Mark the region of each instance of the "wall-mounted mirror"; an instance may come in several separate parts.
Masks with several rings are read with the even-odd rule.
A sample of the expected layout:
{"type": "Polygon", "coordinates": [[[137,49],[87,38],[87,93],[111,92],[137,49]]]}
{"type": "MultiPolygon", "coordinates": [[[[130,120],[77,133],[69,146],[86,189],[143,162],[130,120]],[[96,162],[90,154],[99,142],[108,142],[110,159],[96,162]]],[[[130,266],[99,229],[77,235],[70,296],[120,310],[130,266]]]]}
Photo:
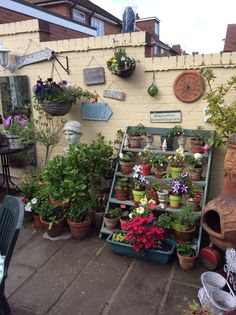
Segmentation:
{"type": "MultiPolygon", "coordinates": [[[[20,114],[25,113],[30,119],[31,113],[29,106],[31,102],[31,97],[29,81],[27,76],[17,76],[1,77],[0,75],[0,113],[4,119],[11,114],[20,114]]],[[[29,165],[35,165],[36,161],[35,146],[32,146],[25,151],[18,154],[10,154],[10,166],[15,167],[23,167],[29,165]]]]}

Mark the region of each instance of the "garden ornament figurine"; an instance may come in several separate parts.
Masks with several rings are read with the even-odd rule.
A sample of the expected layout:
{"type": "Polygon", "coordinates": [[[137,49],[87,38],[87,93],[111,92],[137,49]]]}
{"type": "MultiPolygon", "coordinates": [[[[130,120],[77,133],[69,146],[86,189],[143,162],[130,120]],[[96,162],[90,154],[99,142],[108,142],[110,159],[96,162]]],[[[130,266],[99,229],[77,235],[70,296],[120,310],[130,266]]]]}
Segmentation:
{"type": "Polygon", "coordinates": [[[76,145],[76,144],[80,143],[80,138],[82,135],[82,125],[77,121],[69,121],[64,125],[63,132],[67,141],[69,145],[69,147],[64,148],[63,150],[66,155],[68,151],[70,146],[72,145],[76,145]]]}

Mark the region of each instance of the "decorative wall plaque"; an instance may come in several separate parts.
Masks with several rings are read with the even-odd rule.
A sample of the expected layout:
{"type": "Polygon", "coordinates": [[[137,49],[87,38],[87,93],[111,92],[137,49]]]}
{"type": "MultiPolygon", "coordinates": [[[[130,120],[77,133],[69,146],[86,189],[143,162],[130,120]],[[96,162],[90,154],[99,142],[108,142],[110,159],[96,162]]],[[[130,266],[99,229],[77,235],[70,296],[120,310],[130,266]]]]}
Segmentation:
{"type": "Polygon", "coordinates": [[[125,95],[123,92],[112,89],[106,89],[105,91],[104,89],[103,96],[104,97],[105,97],[118,100],[124,101],[125,95]]]}
{"type": "Polygon", "coordinates": [[[173,87],[175,96],[181,101],[187,103],[195,102],[196,101],[202,96],[204,89],[204,80],[200,73],[197,71],[190,70],[188,71],[184,71],[179,75],[177,77],[174,82],[173,87]]]}
{"type": "Polygon", "coordinates": [[[88,68],[83,70],[84,79],[84,83],[87,85],[91,85],[102,84],[105,82],[105,75],[104,68],[102,67],[97,67],[93,68],[88,68]]]}
{"type": "Polygon", "coordinates": [[[82,118],[86,120],[107,121],[108,121],[112,114],[113,113],[111,109],[107,103],[85,103],[83,104],[82,105],[82,118]]]}
{"type": "Polygon", "coordinates": [[[177,110],[172,110],[174,111],[151,111],[150,114],[150,120],[152,123],[156,122],[160,123],[173,122],[177,123],[181,122],[182,117],[181,116],[181,111],[177,110]]]}

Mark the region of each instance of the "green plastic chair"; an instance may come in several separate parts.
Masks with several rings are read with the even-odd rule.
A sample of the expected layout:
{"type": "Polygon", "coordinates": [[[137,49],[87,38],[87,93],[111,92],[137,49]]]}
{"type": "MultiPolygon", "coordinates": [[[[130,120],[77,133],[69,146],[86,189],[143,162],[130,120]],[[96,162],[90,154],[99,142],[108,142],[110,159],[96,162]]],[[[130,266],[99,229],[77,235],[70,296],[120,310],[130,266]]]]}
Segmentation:
{"type": "Polygon", "coordinates": [[[4,271],[2,280],[0,280],[0,314],[10,314],[11,310],[6,298],[4,291],[5,289],[5,282],[7,277],[8,269],[12,255],[24,217],[24,206],[22,202],[19,198],[7,195],[6,195],[0,208],[0,252],[1,256],[5,256],[4,265],[4,271]]]}

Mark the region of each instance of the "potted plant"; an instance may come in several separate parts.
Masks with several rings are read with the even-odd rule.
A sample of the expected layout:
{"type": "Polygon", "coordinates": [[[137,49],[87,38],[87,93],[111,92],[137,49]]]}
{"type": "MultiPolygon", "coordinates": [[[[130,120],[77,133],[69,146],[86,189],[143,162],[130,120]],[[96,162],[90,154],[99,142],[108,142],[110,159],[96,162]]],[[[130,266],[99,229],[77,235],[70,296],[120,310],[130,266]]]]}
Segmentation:
{"type": "Polygon", "coordinates": [[[198,221],[199,217],[198,213],[192,211],[186,207],[181,208],[178,212],[174,212],[172,215],[173,223],[173,227],[176,240],[180,243],[184,243],[191,242],[191,241],[194,236],[196,228],[196,222],[198,221]]]}
{"type": "Polygon", "coordinates": [[[201,126],[198,126],[196,130],[193,131],[194,135],[195,136],[190,138],[191,149],[192,153],[201,153],[203,152],[203,148],[204,146],[207,142],[207,138],[203,129],[201,126]]]}
{"type": "Polygon", "coordinates": [[[32,120],[29,120],[27,116],[26,116],[15,114],[16,115],[11,115],[4,119],[3,123],[6,131],[6,135],[9,141],[10,150],[11,149],[17,149],[21,148],[30,143],[32,143],[33,140],[32,140],[34,132],[34,125],[32,120]]]}
{"type": "Polygon", "coordinates": [[[138,154],[139,160],[139,164],[141,168],[141,174],[142,176],[146,176],[150,175],[151,169],[150,159],[151,157],[151,152],[146,146],[141,153],[140,151],[138,154]]]}
{"type": "Polygon", "coordinates": [[[161,138],[161,146],[162,148],[163,141],[166,140],[167,148],[167,150],[173,150],[174,142],[174,137],[177,136],[181,135],[183,132],[183,130],[181,126],[180,125],[176,125],[172,128],[170,128],[166,134],[160,136],[161,138]]]}
{"type": "Polygon", "coordinates": [[[129,143],[129,147],[132,148],[140,148],[141,144],[142,137],[146,135],[146,127],[142,124],[141,123],[137,125],[132,127],[129,127],[127,131],[128,139],[129,143]]]}
{"type": "Polygon", "coordinates": [[[94,203],[94,209],[92,217],[92,224],[95,228],[100,230],[102,226],[104,215],[105,210],[108,199],[110,188],[103,188],[98,194],[95,198],[94,203]]]}
{"type": "Polygon", "coordinates": [[[72,236],[75,239],[81,239],[85,238],[88,234],[90,229],[91,221],[92,209],[93,211],[94,204],[93,200],[88,199],[84,198],[80,198],[82,199],[79,199],[75,202],[71,203],[69,207],[66,211],[68,225],[69,225],[72,236]]]}
{"type": "Polygon", "coordinates": [[[160,185],[158,181],[154,181],[154,182],[148,184],[146,188],[146,196],[148,200],[152,199],[155,200],[156,203],[158,203],[158,197],[157,192],[160,187],[160,185]]]}
{"type": "Polygon", "coordinates": [[[196,248],[197,247],[192,244],[177,244],[177,256],[179,260],[180,267],[184,270],[188,270],[192,268],[193,268],[194,265],[197,257],[196,248]]]}
{"type": "Polygon", "coordinates": [[[202,198],[202,194],[199,190],[195,188],[191,188],[186,199],[186,206],[193,211],[198,211],[200,202],[202,198]]]}
{"type": "Polygon", "coordinates": [[[170,165],[170,169],[172,178],[176,178],[182,171],[184,167],[185,158],[185,154],[183,150],[179,149],[177,149],[175,155],[172,155],[168,157],[168,158],[170,165]]]}
{"type": "Polygon", "coordinates": [[[169,194],[170,207],[176,209],[180,208],[181,205],[182,195],[186,194],[190,191],[192,184],[192,183],[187,172],[182,172],[175,178],[173,178],[170,180],[171,188],[172,189],[170,193],[169,194]]]}
{"type": "Polygon", "coordinates": [[[164,264],[167,263],[170,257],[174,250],[175,246],[174,242],[172,240],[168,240],[164,241],[164,228],[155,226],[155,219],[152,213],[152,210],[155,206],[155,202],[147,202],[144,204],[134,209],[130,214],[131,220],[123,224],[121,228],[126,230],[120,231],[114,231],[107,239],[108,243],[112,246],[114,252],[122,255],[126,255],[138,258],[150,260],[164,264]]]}
{"type": "Polygon", "coordinates": [[[132,172],[134,164],[134,157],[132,152],[123,152],[125,153],[120,152],[119,155],[119,160],[121,171],[121,173],[125,175],[129,175],[132,172]]]}
{"type": "Polygon", "coordinates": [[[122,212],[119,218],[120,224],[120,226],[124,225],[122,224],[125,223],[130,220],[129,214],[129,210],[128,210],[126,205],[125,204],[121,204],[120,207],[122,210],[122,212]]]}
{"type": "Polygon", "coordinates": [[[131,75],[134,71],[136,66],[136,62],[134,58],[127,56],[126,51],[124,48],[118,48],[114,50],[114,56],[113,56],[107,60],[107,67],[110,71],[111,73],[120,77],[127,77],[131,75]]]}
{"type": "Polygon", "coordinates": [[[116,197],[119,200],[127,200],[129,196],[129,178],[125,177],[122,177],[118,179],[115,185],[116,197]]]}
{"type": "Polygon", "coordinates": [[[110,208],[106,214],[104,216],[104,222],[107,229],[107,230],[112,231],[116,228],[120,217],[122,213],[122,208],[116,207],[112,208],[110,208]]]}
{"type": "Polygon", "coordinates": [[[55,237],[61,234],[62,234],[64,225],[65,218],[64,217],[64,213],[62,209],[58,207],[53,205],[46,199],[41,202],[38,210],[40,217],[40,219],[43,225],[45,230],[50,237],[55,237]]]}
{"type": "Polygon", "coordinates": [[[134,201],[138,202],[144,197],[145,193],[146,185],[149,184],[148,180],[143,176],[141,174],[141,169],[140,165],[135,165],[133,169],[134,169],[134,171],[132,181],[132,185],[133,187],[132,192],[134,200],[134,201]]]}
{"type": "Polygon", "coordinates": [[[65,80],[57,83],[51,78],[44,81],[41,79],[37,80],[36,85],[34,88],[34,97],[41,105],[44,110],[49,114],[53,116],[61,116],[66,114],[71,110],[72,104],[81,99],[81,98],[85,98],[89,99],[95,96],[87,91],[83,91],[82,88],[76,86],[69,83],[65,80]]]}
{"type": "Polygon", "coordinates": [[[188,304],[187,309],[183,309],[183,313],[180,314],[184,315],[214,315],[214,313],[210,306],[206,306],[202,307],[199,303],[194,300],[193,301],[189,301],[188,304]]]}
{"type": "Polygon", "coordinates": [[[192,181],[197,181],[201,180],[201,176],[203,171],[204,165],[203,158],[201,153],[196,153],[188,160],[188,164],[187,166],[189,175],[192,181]]]}
{"type": "Polygon", "coordinates": [[[156,224],[157,227],[161,227],[163,228],[165,232],[164,233],[164,237],[166,238],[170,238],[170,235],[173,230],[173,221],[172,216],[166,213],[163,213],[159,215],[157,219],[156,224]]]}
{"type": "Polygon", "coordinates": [[[166,171],[168,164],[167,159],[166,161],[166,156],[164,155],[153,152],[151,155],[150,160],[150,164],[154,167],[155,175],[158,178],[162,178],[164,175],[166,171]]]}

